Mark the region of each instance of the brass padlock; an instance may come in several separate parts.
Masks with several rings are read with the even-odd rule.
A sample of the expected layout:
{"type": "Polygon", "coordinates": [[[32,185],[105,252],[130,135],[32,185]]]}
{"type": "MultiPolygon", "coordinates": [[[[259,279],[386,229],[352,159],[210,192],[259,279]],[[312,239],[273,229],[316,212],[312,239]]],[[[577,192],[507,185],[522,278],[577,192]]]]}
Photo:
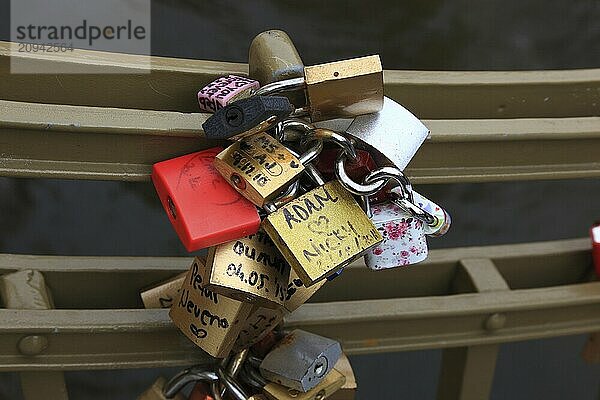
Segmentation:
{"type": "Polygon", "coordinates": [[[292,269],[290,273],[290,278],[287,289],[287,296],[283,307],[290,313],[294,311],[303,304],[323,286],[328,281],[324,279],[315,283],[309,287],[306,287],[296,272],[292,269]]]}
{"type": "Polygon", "coordinates": [[[206,273],[204,280],[206,288],[234,299],[247,302],[266,307],[273,308],[283,305],[286,295],[290,272],[290,267],[270,238],[264,231],[260,230],[257,233],[237,240],[209,248],[206,265],[206,273]]]}
{"type": "Polygon", "coordinates": [[[326,399],[341,388],[345,382],[345,376],[335,369],[332,369],[322,381],[318,385],[306,392],[303,392],[270,382],[263,387],[263,393],[271,400],[319,400],[326,399]]]}
{"type": "Polygon", "coordinates": [[[139,400],[169,400],[167,399],[176,400],[185,400],[185,397],[180,393],[174,394],[176,396],[167,398],[163,392],[163,390],[167,382],[165,378],[161,376],[153,383],[153,385],[149,388],[136,399],[139,400]]]}
{"type": "Polygon", "coordinates": [[[311,66],[304,67],[304,78],[295,78],[266,85],[256,91],[255,95],[268,95],[305,87],[307,101],[306,108],[312,122],[341,118],[351,118],[359,115],[375,113],[381,110],[383,106],[383,71],[379,55],[372,55],[311,66]]]}
{"type": "Polygon", "coordinates": [[[352,367],[348,358],[344,353],[342,355],[334,367],[335,370],[343,374],[345,378],[345,382],[340,389],[333,394],[328,398],[331,400],[354,400],[356,396],[357,384],[355,376],[352,367]]]}
{"type": "MultiPolygon", "coordinates": [[[[267,84],[292,78],[304,78],[304,64],[297,50],[292,41],[285,31],[277,30],[268,30],[257,35],[252,41],[249,50],[248,62],[250,78],[259,81],[261,86],[267,85],[267,84]]],[[[293,104],[306,104],[305,91],[301,89],[294,92],[281,93],[288,97],[293,104]]]]}
{"type": "Polygon", "coordinates": [[[311,286],[352,262],[376,245],[382,242],[383,238],[371,221],[349,192],[344,189],[339,181],[330,181],[291,201],[266,217],[262,223],[262,227],[271,237],[278,248],[306,286],[311,286]]]}
{"type": "Polygon", "coordinates": [[[254,307],[250,313],[250,315],[242,325],[239,335],[234,345],[233,350],[238,351],[251,346],[260,341],[278,325],[282,322],[284,317],[287,313],[285,309],[281,307],[273,309],[262,307],[254,307]]]}
{"type": "Polygon", "coordinates": [[[178,298],[178,294],[187,274],[186,271],[167,280],[142,291],[140,295],[145,308],[170,308],[174,301],[178,298]]]}
{"type": "Polygon", "coordinates": [[[175,325],[192,341],[213,357],[221,358],[226,356],[230,351],[239,333],[242,324],[247,318],[252,308],[251,304],[241,302],[216,293],[206,288],[203,279],[206,267],[204,262],[200,258],[196,257],[183,283],[178,300],[172,306],[169,314],[175,325]]]}
{"type": "Polygon", "coordinates": [[[214,166],[229,183],[239,192],[257,206],[262,207],[265,203],[274,199],[294,180],[305,170],[301,161],[282,144],[266,133],[262,132],[247,137],[234,143],[223,151],[218,154],[214,162],[214,166]]]}

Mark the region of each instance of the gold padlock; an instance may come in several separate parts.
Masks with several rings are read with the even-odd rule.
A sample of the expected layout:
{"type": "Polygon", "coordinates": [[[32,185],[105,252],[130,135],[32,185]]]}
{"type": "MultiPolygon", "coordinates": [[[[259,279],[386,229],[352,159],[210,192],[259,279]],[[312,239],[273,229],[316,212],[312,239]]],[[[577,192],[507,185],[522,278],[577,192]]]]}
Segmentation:
{"type": "Polygon", "coordinates": [[[319,400],[326,399],[341,388],[345,382],[345,376],[335,369],[332,369],[322,381],[313,388],[306,392],[302,392],[271,382],[267,383],[263,388],[263,392],[269,400],[319,400]]]}
{"type": "Polygon", "coordinates": [[[339,390],[334,393],[328,398],[331,400],[354,400],[356,396],[357,386],[356,379],[349,360],[345,354],[342,355],[336,364],[335,363],[334,369],[343,374],[345,378],[345,382],[339,390]]]}
{"type": "Polygon", "coordinates": [[[262,227],[269,235],[305,285],[310,286],[347,265],[381,242],[383,238],[374,225],[349,192],[344,189],[339,181],[331,181],[310,191],[282,206],[263,220],[262,227]]]}
{"type": "Polygon", "coordinates": [[[169,314],[175,325],[193,342],[209,354],[217,358],[225,357],[230,352],[244,322],[251,311],[252,305],[232,299],[207,289],[204,284],[203,277],[206,268],[205,264],[200,258],[196,257],[181,287],[179,298],[172,306],[169,314]]]}
{"type": "Polygon", "coordinates": [[[364,114],[369,114],[381,110],[383,106],[383,72],[381,62],[378,55],[357,58],[327,63],[314,66],[305,67],[306,92],[310,109],[310,118],[314,122],[337,118],[348,118],[364,114]]]}
{"type": "Polygon", "coordinates": [[[206,288],[234,299],[248,302],[265,307],[275,308],[284,304],[290,272],[290,267],[270,238],[264,231],[260,230],[257,233],[240,239],[209,248],[206,265],[206,273],[204,280],[206,288]]]}
{"type": "Polygon", "coordinates": [[[145,308],[170,308],[173,303],[178,297],[179,291],[187,274],[186,271],[156,285],[142,291],[140,295],[145,308]]]}
{"type": "Polygon", "coordinates": [[[375,113],[383,109],[383,71],[379,55],[368,56],[304,67],[304,78],[294,78],[269,84],[262,87],[255,92],[256,95],[268,95],[305,88],[307,102],[305,106],[312,122],[316,122],[340,118],[350,118],[365,114],[375,113]]]}
{"type": "Polygon", "coordinates": [[[284,307],[287,312],[293,312],[303,304],[323,286],[328,281],[324,280],[319,281],[307,288],[293,268],[290,273],[290,277],[288,285],[286,301],[284,303],[284,307]]]}
{"type": "Polygon", "coordinates": [[[275,139],[266,133],[262,132],[244,138],[236,142],[218,154],[214,161],[214,166],[229,183],[239,192],[257,206],[263,207],[265,203],[274,199],[294,180],[304,171],[304,167],[298,158],[283,145],[275,139]]]}
{"type": "MultiPolygon", "coordinates": [[[[139,400],[168,400],[166,396],[164,395],[163,390],[164,387],[167,382],[164,377],[159,377],[153,384],[150,388],[149,388],[136,399],[139,400]]],[[[185,397],[181,393],[177,393],[175,396],[170,398],[172,400],[185,400],[185,397]]]]}
{"type": "Polygon", "coordinates": [[[249,316],[243,324],[238,337],[233,347],[233,351],[238,351],[251,346],[261,340],[278,325],[282,322],[284,317],[287,313],[286,310],[281,307],[273,309],[262,307],[254,307],[249,316]]]}
{"type": "MultiPolygon", "coordinates": [[[[279,30],[268,30],[257,35],[250,44],[248,59],[249,73],[250,78],[259,81],[261,86],[278,81],[285,80],[292,78],[304,78],[304,64],[298,52],[291,39],[286,32],[279,30]]],[[[281,94],[288,97],[293,104],[306,104],[305,91],[301,88],[293,92],[286,92],[281,94]]]]}

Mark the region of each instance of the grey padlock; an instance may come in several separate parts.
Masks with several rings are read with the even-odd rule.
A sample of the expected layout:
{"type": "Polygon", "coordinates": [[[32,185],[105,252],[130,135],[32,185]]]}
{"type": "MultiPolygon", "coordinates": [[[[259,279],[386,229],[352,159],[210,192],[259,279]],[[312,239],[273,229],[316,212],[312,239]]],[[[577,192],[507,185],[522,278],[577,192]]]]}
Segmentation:
{"type": "Polygon", "coordinates": [[[378,166],[394,166],[403,171],[429,134],[429,130],[420,120],[404,107],[388,97],[384,97],[383,107],[379,112],[357,116],[354,120],[340,119],[315,123],[317,127],[325,128],[337,131],[345,131],[348,136],[356,141],[355,147],[369,152],[378,166]]]}
{"type": "Polygon", "coordinates": [[[260,371],[263,377],[268,380],[305,393],[319,384],[331,370],[341,356],[342,352],[341,345],[337,341],[302,330],[296,329],[283,338],[265,357],[260,365],[260,371]]]}

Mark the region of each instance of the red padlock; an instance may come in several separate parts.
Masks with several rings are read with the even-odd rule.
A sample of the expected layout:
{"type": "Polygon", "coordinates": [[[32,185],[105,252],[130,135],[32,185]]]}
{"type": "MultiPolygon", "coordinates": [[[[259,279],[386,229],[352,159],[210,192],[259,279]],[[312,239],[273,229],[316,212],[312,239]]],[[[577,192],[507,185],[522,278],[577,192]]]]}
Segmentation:
{"type": "Polygon", "coordinates": [[[590,234],[592,241],[592,254],[593,262],[597,276],[600,278],[600,220],[592,226],[590,230],[590,234]]]}
{"type": "Polygon", "coordinates": [[[213,397],[209,387],[206,383],[200,382],[195,385],[191,393],[190,394],[189,400],[214,400],[214,397],[213,397]]]}
{"type": "Polygon", "coordinates": [[[227,242],[256,233],[260,226],[261,221],[256,207],[236,191],[218,172],[213,166],[214,157],[223,150],[217,147],[153,164],[152,180],[161,202],[174,228],[185,247],[190,252],[227,242]]]}

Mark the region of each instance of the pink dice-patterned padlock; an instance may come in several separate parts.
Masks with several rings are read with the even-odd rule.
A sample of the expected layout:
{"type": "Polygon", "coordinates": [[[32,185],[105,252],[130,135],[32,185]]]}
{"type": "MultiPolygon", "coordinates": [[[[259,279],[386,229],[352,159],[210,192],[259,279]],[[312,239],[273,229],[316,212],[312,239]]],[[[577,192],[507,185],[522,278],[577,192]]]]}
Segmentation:
{"type": "Polygon", "coordinates": [[[451,223],[451,219],[450,215],[446,210],[424,196],[413,190],[414,204],[434,217],[434,221],[430,223],[426,223],[424,227],[425,233],[426,235],[435,236],[442,236],[449,230],[451,223]]]}
{"type": "Polygon", "coordinates": [[[259,88],[259,82],[248,78],[234,75],[228,75],[217,79],[201,89],[198,93],[198,100],[200,111],[214,112],[230,103],[243,98],[249,97],[255,90],[259,88]]]}

